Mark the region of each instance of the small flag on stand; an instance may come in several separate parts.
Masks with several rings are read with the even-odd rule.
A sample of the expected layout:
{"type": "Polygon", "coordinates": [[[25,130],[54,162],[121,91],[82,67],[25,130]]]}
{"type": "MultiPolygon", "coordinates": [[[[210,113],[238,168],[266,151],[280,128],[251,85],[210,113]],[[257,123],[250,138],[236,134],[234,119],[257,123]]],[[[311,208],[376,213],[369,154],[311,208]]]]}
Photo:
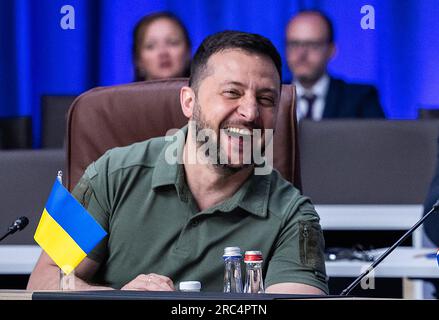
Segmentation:
{"type": "Polygon", "coordinates": [[[58,180],[56,180],[51,191],[34,236],[35,240],[40,246],[64,272],[65,274],[69,274],[106,235],[105,231],[86,210],[62,185],[58,180]]]}

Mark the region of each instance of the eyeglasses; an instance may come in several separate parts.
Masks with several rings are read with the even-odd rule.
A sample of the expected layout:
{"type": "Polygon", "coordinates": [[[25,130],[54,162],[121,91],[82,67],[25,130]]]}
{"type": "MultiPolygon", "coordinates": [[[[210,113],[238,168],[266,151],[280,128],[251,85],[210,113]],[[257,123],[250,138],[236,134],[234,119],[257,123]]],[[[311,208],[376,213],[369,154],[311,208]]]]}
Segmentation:
{"type": "Polygon", "coordinates": [[[301,48],[313,51],[318,51],[322,49],[330,43],[327,41],[306,41],[292,40],[288,40],[286,44],[288,49],[293,50],[297,50],[301,48]]]}

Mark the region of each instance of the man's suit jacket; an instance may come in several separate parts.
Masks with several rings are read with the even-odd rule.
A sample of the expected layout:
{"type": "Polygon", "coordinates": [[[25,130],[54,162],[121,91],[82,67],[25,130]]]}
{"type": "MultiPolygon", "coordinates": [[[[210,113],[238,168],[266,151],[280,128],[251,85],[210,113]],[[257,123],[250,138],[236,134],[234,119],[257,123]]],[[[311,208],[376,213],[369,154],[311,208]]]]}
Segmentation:
{"type": "Polygon", "coordinates": [[[385,115],[379,101],[377,89],[374,86],[361,84],[355,84],[347,83],[343,80],[337,79],[331,77],[327,95],[326,97],[323,115],[323,119],[334,118],[385,118],[385,115]]]}
{"type": "MultiPolygon", "coordinates": [[[[436,160],[436,168],[424,205],[424,215],[429,211],[439,198],[439,151],[436,160]]],[[[429,238],[435,245],[439,247],[439,213],[433,213],[424,223],[424,230],[429,238]]],[[[439,137],[438,139],[438,148],[439,146],[439,137]]]]}

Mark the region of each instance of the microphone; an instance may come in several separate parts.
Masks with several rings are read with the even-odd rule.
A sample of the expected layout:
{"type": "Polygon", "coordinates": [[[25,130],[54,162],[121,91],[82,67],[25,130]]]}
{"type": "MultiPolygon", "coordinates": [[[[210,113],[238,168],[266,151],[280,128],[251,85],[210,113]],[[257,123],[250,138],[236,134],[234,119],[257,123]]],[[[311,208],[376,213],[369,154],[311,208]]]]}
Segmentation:
{"type": "Polygon", "coordinates": [[[0,238],[0,242],[1,241],[5,238],[11,234],[15,233],[15,232],[23,230],[28,224],[29,223],[29,219],[27,217],[23,216],[18,218],[8,227],[8,232],[3,236],[0,238]]]}
{"type": "Polygon", "coordinates": [[[397,241],[381,255],[378,258],[375,262],[371,264],[372,265],[358,277],[345,289],[341,292],[340,296],[345,296],[349,294],[362,280],[366,276],[372,271],[392,252],[409,236],[428,218],[431,214],[439,209],[439,199],[432,207],[432,209],[426,214],[410,229],[397,241]]]}

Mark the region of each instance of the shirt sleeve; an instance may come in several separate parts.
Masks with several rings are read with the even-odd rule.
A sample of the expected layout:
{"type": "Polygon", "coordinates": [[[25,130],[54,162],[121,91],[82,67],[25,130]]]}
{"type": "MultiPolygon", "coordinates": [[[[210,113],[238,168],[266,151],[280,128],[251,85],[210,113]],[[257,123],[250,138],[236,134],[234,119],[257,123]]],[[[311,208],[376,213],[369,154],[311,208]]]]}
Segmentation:
{"type": "Polygon", "coordinates": [[[93,187],[93,183],[96,178],[97,174],[95,167],[95,163],[92,163],[87,169],[72,192],[72,194],[88,212],[101,226],[107,233],[107,237],[106,235],[87,256],[89,258],[99,263],[100,263],[107,257],[107,245],[109,229],[109,211],[106,207],[105,204],[96,193],[93,187]]]}
{"type": "Polygon", "coordinates": [[[278,283],[291,282],[309,285],[318,288],[327,294],[329,293],[325,268],[324,251],[325,244],[321,227],[319,223],[319,218],[312,204],[307,200],[290,209],[292,214],[286,216],[283,227],[275,247],[274,252],[268,264],[265,282],[265,287],[278,283]]]}

